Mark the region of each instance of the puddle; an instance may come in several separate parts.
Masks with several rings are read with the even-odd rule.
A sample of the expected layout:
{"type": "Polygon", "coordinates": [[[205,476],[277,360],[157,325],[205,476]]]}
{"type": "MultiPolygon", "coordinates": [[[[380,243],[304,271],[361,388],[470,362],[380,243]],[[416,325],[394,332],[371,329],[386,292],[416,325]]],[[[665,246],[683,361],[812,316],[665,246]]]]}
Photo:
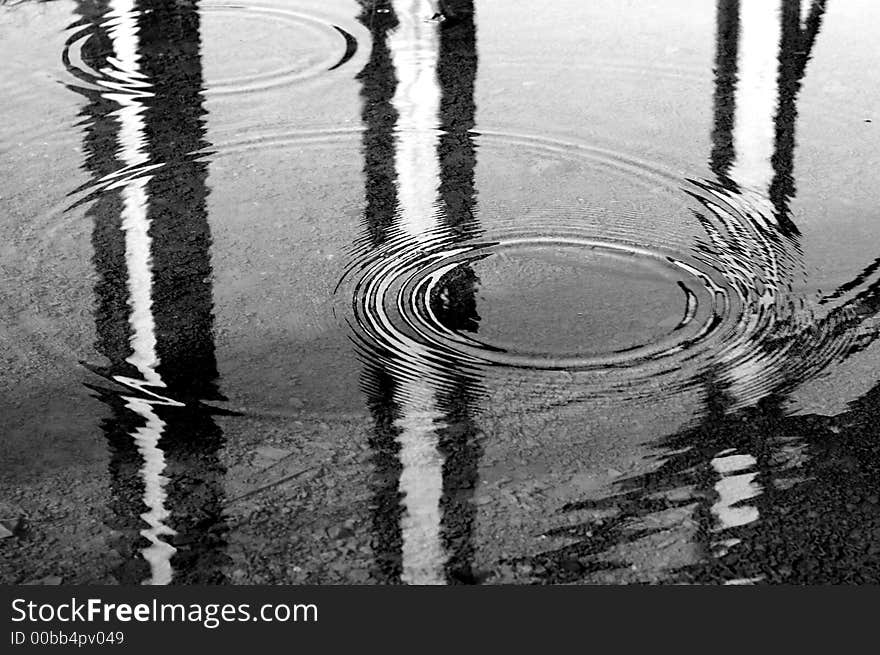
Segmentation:
{"type": "Polygon", "coordinates": [[[0,5],[0,55],[8,65],[0,125],[3,272],[4,443],[9,469],[0,576],[9,583],[41,578],[131,584],[352,582],[394,584],[705,582],[731,584],[877,581],[878,530],[875,347],[880,271],[874,251],[876,191],[865,174],[877,159],[875,44],[871,2],[723,0],[695,9],[684,1],[622,9],[612,0],[533,7],[447,0],[450,16],[438,23],[423,0],[244,2],[137,0],[54,0],[0,5]]]}

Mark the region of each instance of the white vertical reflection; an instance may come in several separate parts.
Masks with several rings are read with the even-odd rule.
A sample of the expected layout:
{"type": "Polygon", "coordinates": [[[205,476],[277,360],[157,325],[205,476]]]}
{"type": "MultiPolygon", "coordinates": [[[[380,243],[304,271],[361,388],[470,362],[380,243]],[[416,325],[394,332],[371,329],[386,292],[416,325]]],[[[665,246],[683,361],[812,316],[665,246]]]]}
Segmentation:
{"type": "Polygon", "coordinates": [[[779,0],[740,0],[738,75],[734,105],[735,109],[733,142],[735,158],[729,175],[738,185],[764,193],[768,191],[774,175],[772,161],[775,143],[775,120],[779,98],[778,75],[781,34],[781,13],[779,0]]]}
{"type": "MultiPolygon", "coordinates": [[[[395,0],[394,6],[400,27],[389,37],[389,45],[398,83],[392,102],[398,114],[395,138],[398,207],[397,226],[417,244],[440,227],[439,212],[440,163],[438,158],[439,132],[438,127],[441,93],[437,75],[439,44],[437,26],[424,20],[425,3],[421,0],[395,0]]],[[[443,486],[443,458],[438,449],[437,423],[443,418],[436,401],[437,389],[432,383],[432,373],[416,356],[407,362],[412,376],[396,375],[396,404],[400,413],[395,425],[399,432],[401,473],[400,488],[403,496],[404,514],[402,518],[402,581],[411,584],[443,584],[445,556],[441,538],[441,501],[443,486]],[[424,374],[418,375],[419,368],[424,368],[424,374]]]]}
{"type": "Polygon", "coordinates": [[[441,415],[434,401],[435,391],[425,376],[422,380],[400,379],[396,401],[400,414],[394,425],[399,431],[398,442],[401,448],[399,455],[402,468],[400,484],[405,510],[402,520],[402,581],[411,584],[445,584],[443,565],[446,559],[441,540],[441,517],[440,504],[443,487],[443,459],[437,448],[437,422],[441,415]]]}
{"type": "Polygon", "coordinates": [[[436,25],[425,21],[420,14],[425,8],[423,0],[395,0],[394,5],[400,24],[389,40],[391,55],[398,82],[392,103],[398,113],[395,149],[397,175],[398,225],[408,235],[419,240],[438,227],[438,198],[440,178],[440,165],[438,157],[439,133],[438,127],[441,93],[437,77],[437,65],[439,57],[439,39],[436,25]]]}
{"type": "MultiPolygon", "coordinates": [[[[142,376],[139,380],[116,376],[118,381],[140,390],[145,386],[165,387],[156,369],[159,362],[156,347],[156,332],[152,304],[152,269],[150,227],[146,186],[150,178],[135,175],[121,184],[122,210],[122,227],[125,238],[125,256],[129,297],[132,354],[127,359],[142,376]]],[[[142,99],[149,94],[145,89],[149,86],[140,70],[138,27],[134,0],[111,0],[106,26],[117,58],[107,59],[109,66],[103,72],[107,77],[99,83],[110,90],[103,95],[121,105],[114,114],[119,124],[118,139],[118,155],[125,167],[133,169],[150,161],[145,149],[147,140],[142,99]]],[[[170,561],[175,549],[159,538],[164,535],[174,535],[174,531],[164,523],[169,514],[165,507],[165,458],[159,444],[165,425],[153,411],[153,403],[169,404],[161,400],[149,401],[141,398],[125,397],[126,406],[144,419],[144,425],[131,434],[143,459],[141,474],[144,484],[144,502],[149,510],[140,516],[149,525],[140,533],[152,544],[141,552],[151,567],[151,576],[146,584],[169,584],[173,574],[170,561]]]]}
{"type": "Polygon", "coordinates": [[[141,399],[127,398],[126,407],[146,418],[146,424],[134,432],[133,436],[144,463],[141,472],[145,487],[144,499],[149,511],[141,516],[150,527],[141,531],[142,535],[152,544],[141,552],[151,568],[151,578],[147,583],[157,585],[170,584],[173,575],[170,559],[176,551],[174,547],[161,540],[160,536],[175,535],[174,531],[163,522],[171,515],[165,507],[166,493],[164,487],[167,480],[162,474],[165,467],[164,453],[158,445],[165,425],[155,413],[149,402],[141,399]]]}
{"type": "MultiPolygon", "coordinates": [[[[741,233],[748,235],[748,240],[741,244],[734,243],[738,237],[734,233],[731,251],[741,250],[740,258],[754,269],[746,274],[758,278],[763,287],[759,292],[753,280],[745,294],[757,294],[749,299],[747,333],[751,332],[763,321],[771,320],[783,282],[783,264],[777,247],[765,237],[765,229],[776,229],[778,222],[775,216],[776,209],[768,198],[775,174],[773,159],[776,149],[776,122],[780,99],[780,54],[782,34],[781,0],[739,0],[739,32],[737,62],[737,80],[734,105],[733,136],[734,159],[729,173],[730,177],[739,187],[738,198],[743,200],[738,208],[753,224],[741,233]]],[[[762,377],[769,362],[748,352],[754,344],[744,343],[732,350],[723,358],[734,364],[729,368],[730,394],[735,398],[744,399],[754,396],[753,383],[762,377]]]]}
{"type": "Polygon", "coordinates": [[[732,528],[752,523],[760,517],[756,506],[741,504],[747,500],[761,494],[761,487],[754,481],[757,473],[749,470],[757,464],[757,460],[750,454],[727,454],[732,451],[725,451],[712,459],[712,466],[721,477],[714,487],[718,495],[718,501],[712,506],[712,511],[718,520],[720,529],[732,528]]]}

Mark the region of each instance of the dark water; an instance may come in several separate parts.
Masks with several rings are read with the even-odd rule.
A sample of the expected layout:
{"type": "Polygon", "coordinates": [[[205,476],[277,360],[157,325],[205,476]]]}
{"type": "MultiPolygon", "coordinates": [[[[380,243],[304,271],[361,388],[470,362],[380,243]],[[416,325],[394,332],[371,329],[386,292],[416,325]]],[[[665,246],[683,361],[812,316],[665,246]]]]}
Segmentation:
{"type": "Polygon", "coordinates": [[[431,21],[431,4],[420,0],[242,3],[147,0],[58,1],[0,6],[0,91],[8,99],[0,113],[3,404],[0,569],[7,583],[50,579],[131,584],[352,582],[394,584],[701,582],[734,584],[877,582],[880,577],[880,440],[875,366],[880,287],[876,169],[878,163],[876,37],[880,8],[861,0],[561,2],[541,8],[522,2],[446,0],[447,20],[431,21]]]}

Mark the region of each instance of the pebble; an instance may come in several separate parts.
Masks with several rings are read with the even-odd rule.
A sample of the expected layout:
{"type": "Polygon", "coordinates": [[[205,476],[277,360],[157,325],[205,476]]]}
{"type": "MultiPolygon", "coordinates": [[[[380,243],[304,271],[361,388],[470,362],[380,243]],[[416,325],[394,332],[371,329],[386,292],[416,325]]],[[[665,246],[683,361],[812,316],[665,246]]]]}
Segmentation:
{"type": "Polygon", "coordinates": [[[292,451],[271,446],[261,446],[255,449],[256,454],[264,458],[272,460],[279,460],[291,454],[292,451]]]}
{"type": "Polygon", "coordinates": [[[328,536],[333,539],[345,539],[353,536],[354,534],[353,530],[349,527],[344,526],[334,526],[330,527],[327,531],[328,536]]]}
{"type": "Polygon", "coordinates": [[[571,573],[578,574],[584,571],[584,567],[585,568],[581,562],[575,559],[565,559],[560,564],[560,568],[565,571],[571,573]]]}

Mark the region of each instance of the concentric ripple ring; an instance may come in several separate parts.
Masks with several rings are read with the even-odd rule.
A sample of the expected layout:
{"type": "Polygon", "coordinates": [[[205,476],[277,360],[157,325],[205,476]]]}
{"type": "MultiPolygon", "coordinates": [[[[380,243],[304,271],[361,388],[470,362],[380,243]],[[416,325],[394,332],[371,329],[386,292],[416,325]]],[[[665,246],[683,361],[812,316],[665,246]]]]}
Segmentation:
{"type": "MultiPolygon", "coordinates": [[[[472,134],[482,160],[491,162],[500,152],[505,166],[518,156],[539,173],[549,165],[565,175],[608,175],[630,187],[636,195],[646,189],[667,206],[644,204],[652,214],[616,213],[612,206],[598,209],[547,194],[552,203],[542,203],[542,194],[525,194],[526,206],[509,215],[485,202],[469,225],[451,228],[441,199],[434,204],[437,215],[421,219],[398,216],[381,245],[358,239],[351,265],[340,284],[354,341],[366,356],[403,374],[422,375],[434,369],[439,380],[450,366],[473,376],[522,376],[524,371],[570,373],[587,395],[626,394],[635,398],[661,384],[668,392],[703,384],[708,376],[730,388],[734,404],[749,402],[793,380],[816,375],[849,348],[853,338],[845,312],[822,318],[809,300],[796,295],[802,268],[798,243],[783,233],[765,200],[747,190],[728,189],[714,182],[677,176],[663,168],[596,147],[535,136],[492,131],[472,134]],[[528,342],[530,335],[545,336],[534,329],[517,342],[516,328],[498,327],[484,317],[477,330],[447,323],[437,306],[452,296],[469,297],[476,314],[493,299],[520,298],[507,290],[518,286],[517,271],[536,264],[518,262],[510,276],[495,272],[489,284],[479,276],[497,258],[538,259],[545,253],[565,252],[570,261],[584,265],[575,282],[564,275],[555,278],[570,295],[582,287],[586,316],[592,307],[611,304],[608,293],[598,304],[591,299],[592,260],[600,257],[616,279],[605,287],[626,290],[628,299],[605,312],[613,322],[598,327],[612,336],[596,336],[595,322],[580,329],[564,307],[558,312],[574,329],[550,345],[528,342]],[[663,304],[645,293],[627,288],[626,276],[644,268],[666,305],[661,323],[641,327],[619,340],[613,320],[647,316],[649,304],[663,304]],[[472,286],[463,292],[454,289],[463,279],[472,286]],[[514,339],[496,339],[499,332],[514,339]]],[[[513,326],[527,325],[532,308],[519,300],[499,313],[513,326]]],[[[546,295],[558,299],[558,290],[548,286],[546,295]]],[[[551,332],[553,316],[540,325],[551,332]]],[[[538,272],[531,277],[545,282],[549,277],[538,272]]]]}

